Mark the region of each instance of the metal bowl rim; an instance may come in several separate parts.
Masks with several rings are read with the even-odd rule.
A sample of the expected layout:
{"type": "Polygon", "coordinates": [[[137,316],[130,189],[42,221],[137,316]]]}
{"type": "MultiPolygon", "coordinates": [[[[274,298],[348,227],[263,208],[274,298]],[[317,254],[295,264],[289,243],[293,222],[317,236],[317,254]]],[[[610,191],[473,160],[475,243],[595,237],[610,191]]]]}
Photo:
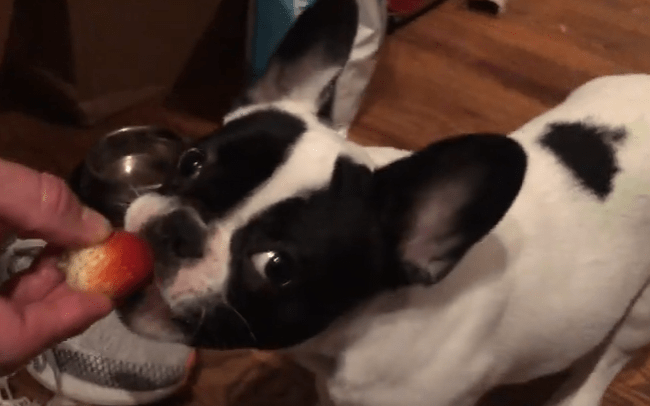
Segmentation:
{"type": "Polygon", "coordinates": [[[126,126],[110,132],[103,136],[89,151],[85,159],[84,167],[97,179],[101,179],[110,183],[117,182],[113,179],[102,176],[94,161],[93,157],[97,156],[105,145],[105,141],[110,138],[131,133],[135,136],[142,133],[152,133],[152,135],[159,138],[161,144],[172,145],[172,149],[180,156],[184,149],[185,140],[173,131],[157,125],[142,125],[138,126],[126,126]]]}

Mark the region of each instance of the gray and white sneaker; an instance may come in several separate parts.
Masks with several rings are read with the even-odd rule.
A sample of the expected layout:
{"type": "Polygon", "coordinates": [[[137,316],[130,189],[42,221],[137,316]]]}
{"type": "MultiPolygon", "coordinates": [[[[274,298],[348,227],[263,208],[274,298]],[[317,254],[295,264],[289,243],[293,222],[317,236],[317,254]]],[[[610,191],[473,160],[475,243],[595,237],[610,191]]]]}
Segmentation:
{"type": "Polygon", "coordinates": [[[67,340],[42,354],[27,365],[27,372],[48,389],[74,400],[99,405],[136,405],[154,402],[170,396],[185,383],[194,365],[195,353],[191,348],[178,344],[159,343],[137,336],[126,329],[114,312],[95,324],[82,334],[67,340]]]}

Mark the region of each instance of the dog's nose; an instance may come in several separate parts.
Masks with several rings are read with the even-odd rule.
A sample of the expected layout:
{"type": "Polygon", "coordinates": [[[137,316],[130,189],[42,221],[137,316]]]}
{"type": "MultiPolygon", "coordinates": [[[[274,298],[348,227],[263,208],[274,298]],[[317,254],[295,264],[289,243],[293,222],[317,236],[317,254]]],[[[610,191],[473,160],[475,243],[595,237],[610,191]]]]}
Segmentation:
{"type": "Polygon", "coordinates": [[[165,258],[172,256],[179,258],[198,258],[202,257],[207,233],[205,226],[189,212],[181,209],[172,212],[153,223],[146,231],[146,236],[153,248],[156,255],[165,258]]]}

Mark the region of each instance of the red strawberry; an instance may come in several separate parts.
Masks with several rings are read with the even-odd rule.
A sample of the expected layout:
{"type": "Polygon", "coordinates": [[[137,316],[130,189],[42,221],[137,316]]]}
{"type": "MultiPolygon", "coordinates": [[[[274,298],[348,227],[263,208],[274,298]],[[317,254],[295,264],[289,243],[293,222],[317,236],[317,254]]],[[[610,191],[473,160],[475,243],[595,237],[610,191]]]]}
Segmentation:
{"type": "Polygon", "coordinates": [[[100,244],[68,253],[60,261],[59,266],[67,277],[67,282],[73,289],[78,290],[105,294],[113,299],[119,299],[132,293],[148,281],[153,271],[153,257],[149,245],[142,239],[136,235],[125,231],[114,231],[107,240],[100,244]]]}

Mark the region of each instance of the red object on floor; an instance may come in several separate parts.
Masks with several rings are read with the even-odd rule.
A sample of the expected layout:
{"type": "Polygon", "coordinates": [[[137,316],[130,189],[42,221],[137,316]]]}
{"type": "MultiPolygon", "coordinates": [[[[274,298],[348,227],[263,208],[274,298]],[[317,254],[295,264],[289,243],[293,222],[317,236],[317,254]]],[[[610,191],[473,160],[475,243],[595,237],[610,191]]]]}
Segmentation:
{"type": "Polygon", "coordinates": [[[388,0],[387,5],[389,12],[402,14],[409,13],[413,12],[419,9],[424,4],[425,0],[388,0]]]}

